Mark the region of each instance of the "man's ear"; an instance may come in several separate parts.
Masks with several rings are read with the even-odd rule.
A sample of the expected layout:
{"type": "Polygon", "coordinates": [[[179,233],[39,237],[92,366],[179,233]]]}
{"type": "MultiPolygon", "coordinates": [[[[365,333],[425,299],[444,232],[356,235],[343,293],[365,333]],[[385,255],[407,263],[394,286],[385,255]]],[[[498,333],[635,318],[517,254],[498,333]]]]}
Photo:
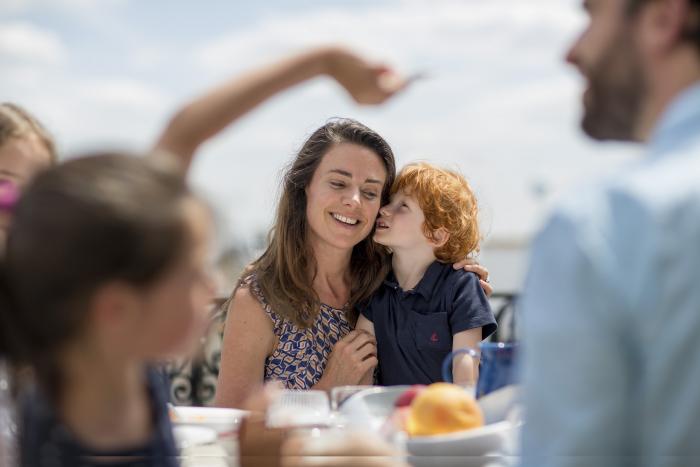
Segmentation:
{"type": "Polygon", "coordinates": [[[693,17],[689,4],[689,0],[658,0],[652,2],[648,2],[640,8],[639,17],[643,46],[653,53],[667,53],[678,45],[683,39],[686,33],[693,25],[689,23],[697,22],[697,18],[693,17]]]}
{"type": "Polygon", "coordinates": [[[448,231],[445,228],[441,227],[440,228],[432,232],[431,242],[436,248],[445,245],[449,239],[450,235],[448,231]]]}

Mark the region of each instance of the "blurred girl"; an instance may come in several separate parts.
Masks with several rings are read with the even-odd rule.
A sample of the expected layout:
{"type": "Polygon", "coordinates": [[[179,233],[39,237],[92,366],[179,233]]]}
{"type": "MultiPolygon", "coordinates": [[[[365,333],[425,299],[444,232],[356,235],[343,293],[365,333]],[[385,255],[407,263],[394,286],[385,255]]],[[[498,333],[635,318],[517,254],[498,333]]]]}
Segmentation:
{"type": "Polygon", "coordinates": [[[206,272],[211,229],[210,212],[188,190],[178,170],[163,159],[137,158],[106,154],[72,160],[41,173],[27,189],[16,206],[5,257],[0,266],[0,319],[7,353],[16,361],[32,364],[41,385],[22,404],[22,434],[20,446],[22,465],[89,465],[111,459],[116,463],[148,460],[148,465],[174,465],[176,453],[166,409],[167,394],[147,364],[187,350],[204,324],[212,291],[206,272]]]}

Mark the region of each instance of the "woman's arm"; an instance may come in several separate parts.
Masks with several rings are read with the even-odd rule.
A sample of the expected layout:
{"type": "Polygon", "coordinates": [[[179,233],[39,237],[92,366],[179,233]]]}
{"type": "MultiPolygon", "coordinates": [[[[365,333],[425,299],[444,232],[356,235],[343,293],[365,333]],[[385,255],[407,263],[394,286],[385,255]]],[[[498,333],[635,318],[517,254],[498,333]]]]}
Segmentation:
{"type": "MultiPolygon", "coordinates": [[[[453,358],[453,381],[455,384],[476,386],[479,373],[479,358],[473,358],[466,354],[460,353],[453,358]]],[[[453,336],[453,351],[467,347],[473,349],[477,349],[482,339],[482,327],[471,329],[459,332],[453,336]]]]}
{"type": "Polygon", "coordinates": [[[262,385],[264,377],[264,367],[266,357],[271,354],[275,341],[272,322],[265,313],[260,304],[250,293],[248,288],[239,288],[236,292],[228,310],[221,352],[221,359],[215,399],[215,406],[241,408],[249,395],[262,385]]]}
{"type": "Polygon", "coordinates": [[[156,144],[155,149],[169,152],[180,158],[186,171],[197,148],[204,142],[218,133],[234,121],[279,92],[317,76],[326,75],[334,79],[349,92],[355,101],[361,104],[379,104],[404,87],[406,83],[384,66],[373,64],[341,48],[324,47],[289,57],[239,76],[196,99],[178,111],[171,120],[156,144]],[[382,79],[383,74],[395,79],[382,79]]]}

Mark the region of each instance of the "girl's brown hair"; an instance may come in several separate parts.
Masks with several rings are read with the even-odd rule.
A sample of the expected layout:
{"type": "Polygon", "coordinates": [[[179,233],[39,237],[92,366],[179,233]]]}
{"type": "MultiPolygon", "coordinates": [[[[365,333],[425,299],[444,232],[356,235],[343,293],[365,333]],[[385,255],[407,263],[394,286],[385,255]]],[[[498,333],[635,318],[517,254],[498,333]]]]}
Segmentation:
{"type": "MultiPolygon", "coordinates": [[[[336,144],[347,143],[359,145],[375,152],[382,161],[387,171],[387,179],[382,191],[382,204],[386,204],[395,175],[395,162],[393,153],[387,142],[373,130],[354,120],[348,119],[334,119],[315,131],[304,144],[285,174],[274,226],[269,233],[267,250],[247,268],[247,273],[255,273],[262,292],[271,308],[280,316],[290,320],[300,327],[309,328],[319,314],[320,300],[312,285],[316,270],[314,254],[308,243],[308,225],[306,217],[307,198],[305,189],[309,184],[324,155],[336,144]]],[[[374,243],[371,234],[353,248],[350,265],[351,287],[349,305],[346,311],[352,323],[356,318],[356,305],[365,302],[385,278],[389,265],[384,248],[374,243]]]]}
{"type": "Polygon", "coordinates": [[[57,157],[55,145],[53,139],[43,126],[38,120],[21,107],[11,103],[0,103],[0,147],[8,141],[15,138],[22,138],[30,136],[35,136],[46,148],[49,153],[51,166],[57,162],[57,157]]]}
{"type": "Polygon", "coordinates": [[[4,258],[0,258],[0,351],[13,361],[32,365],[49,393],[57,393],[61,388],[60,373],[55,357],[58,351],[82,331],[89,311],[88,303],[95,291],[108,281],[119,280],[140,287],[147,287],[163,275],[180,256],[187,240],[187,227],[183,203],[192,197],[178,168],[168,160],[149,157],[134,157],[117,154],[102,154],[71,160],[43,171],[30,183],[14,210],[4,258]]]}

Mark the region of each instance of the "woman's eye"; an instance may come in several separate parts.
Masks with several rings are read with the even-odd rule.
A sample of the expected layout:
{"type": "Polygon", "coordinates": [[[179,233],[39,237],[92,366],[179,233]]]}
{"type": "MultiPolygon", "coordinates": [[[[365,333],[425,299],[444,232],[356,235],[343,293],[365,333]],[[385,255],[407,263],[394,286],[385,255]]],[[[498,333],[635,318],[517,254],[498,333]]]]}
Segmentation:
{"type": "Polygon", "coordinates": [[[364,192],[365,197],[368,199],[375,199],[377,196],[377,194],[373,192],[364,192]]]}
{"type": "Polygon", "coordinates": [[[330,184],[332,187],[337,188],[342,188],[344,187],[344,183],[336,181],[331,181],[330,184]]]}

